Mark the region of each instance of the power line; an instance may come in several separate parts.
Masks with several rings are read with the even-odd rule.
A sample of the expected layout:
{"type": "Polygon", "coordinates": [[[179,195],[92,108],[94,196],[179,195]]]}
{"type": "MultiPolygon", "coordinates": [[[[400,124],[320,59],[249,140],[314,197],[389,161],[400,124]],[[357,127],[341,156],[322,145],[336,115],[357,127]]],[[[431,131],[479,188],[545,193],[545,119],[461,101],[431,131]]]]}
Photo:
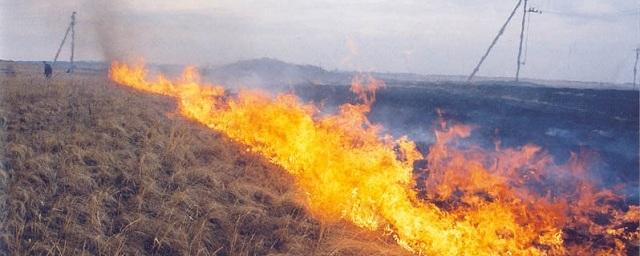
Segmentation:
{"type": "Polygon", "coordinates": [[[558,16],[573,17],[588,19],[605,19],[622,18],[633,15],[637,14],[637,11],[631,10],[627,10],[614,12],[604,13],[590,13],[570,12],[555,10],[546,10],[546,9],[542,11],[545,13],[556,15],[558,16]]]}

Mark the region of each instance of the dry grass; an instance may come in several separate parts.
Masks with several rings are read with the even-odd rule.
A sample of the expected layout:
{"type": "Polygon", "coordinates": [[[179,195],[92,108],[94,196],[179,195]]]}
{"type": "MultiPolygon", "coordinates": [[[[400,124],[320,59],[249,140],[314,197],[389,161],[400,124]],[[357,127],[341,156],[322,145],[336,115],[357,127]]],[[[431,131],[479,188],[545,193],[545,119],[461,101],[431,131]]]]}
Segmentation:
{"type": "Polygon", "coordinates": [[[3,219],[2,250],[11,255],[253,255],[280,254],[305,255],[377,255],[404,254],[389,238],[361,231],[343,223],[323,224],[313,219],[301,205],[291,180],[283,171],[260,158],[247,152],[223,136],[172,114],[175,109],[171,99],[139,93],[106,82],[105,74],[77,72],[73,76],[62,74],[47,82],[40,75],[40,67],[20,66],[16,76],[1,75],[0,125],[4,153],[1,157],[0,184],[6,191],[0,201],[6,205],[0,215],[3,219]]]}

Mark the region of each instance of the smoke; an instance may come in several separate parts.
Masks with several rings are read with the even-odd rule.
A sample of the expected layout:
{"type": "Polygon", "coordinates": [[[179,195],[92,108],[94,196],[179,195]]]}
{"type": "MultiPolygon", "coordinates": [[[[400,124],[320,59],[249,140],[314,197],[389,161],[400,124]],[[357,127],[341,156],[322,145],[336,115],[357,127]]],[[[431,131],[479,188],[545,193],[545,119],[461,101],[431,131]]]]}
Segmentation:
{"type": "MultiPolygon", "coordinates": [[[[134,56],[140,48],[137,35],[144,34],[141,26],[135,21],[134,8],[130,8],[130,3],[120,0],[66,0],[48,1],[26,0],[0,0],[0,39],[2,37],[0,58],[20,60],[53,60],[70,20],[71,13],[76,11],[75,40],[75,60],[110,60],[134,56]]],[[[70,36],[63,46],[58,60],[65,61],[70,57],[70,36]]]]}
{"type": "Polygon", "coordinates": [[[105,61],[122,60],[129,60],[136,55],[135,47],[137,41],[136,39],[135,26],[127,22],[126,13],[126,2],[119,0],[97,0],[89,2],[93,27],[96,33],[98,46],[103,56],[105,61]]]}

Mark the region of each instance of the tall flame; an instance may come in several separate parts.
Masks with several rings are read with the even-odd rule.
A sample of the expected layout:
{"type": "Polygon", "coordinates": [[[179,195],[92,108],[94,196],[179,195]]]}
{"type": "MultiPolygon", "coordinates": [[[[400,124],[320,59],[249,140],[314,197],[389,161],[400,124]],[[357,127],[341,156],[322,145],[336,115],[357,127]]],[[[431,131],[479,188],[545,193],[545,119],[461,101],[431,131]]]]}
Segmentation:
{"type": "Polygon", "coordinates": [[[488,151],[475,146],[461,149],[451,146],[453,141],[470,135],[471,128],[467,126],[448,126],[444,123],[435,131],[437,140],[425,157],[416,148],[416,144],[405,137],[396,140],[382,133],[382,128],[369,122],[366,116],[375,99],[375,89],[383,83],[367,76],[353,79],[352,91],[357,94],[361,104],[344,104],[334,115],[322,115],[314,105],[302,103],[293,94],[282,94],[274,97],[255,91],[241,91],[235,96],[226,96],[223,87],[201,82],[195,67],[186,68],[181,78],[173,80],[160,76],[152,81],[147,79],[147,72],[143,65],[130,66],[123,63],[113,62],[108,76],[117,83],[143,91],[174,97],[177,101],[181,115],[223,133],[284,168],[293,177],[306,198],[307,207],[314,216],[326,221],[347,220],[364,229],[390,232],[399,244],[414,253],[436,255],[551,255],[585,252],[620,255],[625,249],[624,239],[638,239],[637,229],[630,233],[614,229],[624,221],[638,221],[637,205],[626,211],[595,204],[600,200],[615,200],[620,198],[607,190],[599,191],[581,175],[585,169],[577,154],[566,165],[557,165],[538,147],[530,145],[517,149],[499,149],[488,151]],[[614,212],[612,224],[592,232],[615,233],[617,241],[612,248],[595,248],[587,243],[569,243],[563,230],[569,226],[588,225],[590,232],[596,228],[585,211],[590,207],[614,212]],[[422,170],[426,180],[414,180],[414,164],[416,160],[426,160],[427,164],[422,170]],[[416,187],[424,187],[423,191],[417,193],[416,187]]]}

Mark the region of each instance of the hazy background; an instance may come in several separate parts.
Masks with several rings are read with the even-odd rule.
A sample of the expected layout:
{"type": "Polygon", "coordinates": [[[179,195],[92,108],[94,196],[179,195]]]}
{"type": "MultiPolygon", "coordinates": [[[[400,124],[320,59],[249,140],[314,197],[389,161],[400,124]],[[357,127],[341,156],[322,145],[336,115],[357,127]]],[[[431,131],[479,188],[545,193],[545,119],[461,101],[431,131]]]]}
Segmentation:
{"type": "MultiPolygon", "coordinates": [[[[370,71],[410,72],[424,74],[468,75],[517,2],[513,0],[482,1],[478,0],[384,1],[368,0],[348,1],[334,0],[280,1],[275,0],[183,1],[154,0],[114,1],[96,1],[66,0],[62,1],[0,0],[0,59],[27,60],[52,60],[74,9],[78,12],[76,60],[101,60],[124,57],[145,58],[149,62],[182,64],[217,65],[250,58],[271,57],[294,63],[318,65],[326,69],[342,69],[370,71]]],[[[522,75],[531,78],[613,82],[631,82],[635,47],[639,46],[639,1],[623,0],[530,0],[529,5],[542,10],[543,15],[531,14],[527,62],[522,75]]],[[[513,76],[522,13],[518,13],[480,71],[481,76],[513,76]]],[[[61,60],[69,59],[68,47],[61,53],[61,60]]]]}

